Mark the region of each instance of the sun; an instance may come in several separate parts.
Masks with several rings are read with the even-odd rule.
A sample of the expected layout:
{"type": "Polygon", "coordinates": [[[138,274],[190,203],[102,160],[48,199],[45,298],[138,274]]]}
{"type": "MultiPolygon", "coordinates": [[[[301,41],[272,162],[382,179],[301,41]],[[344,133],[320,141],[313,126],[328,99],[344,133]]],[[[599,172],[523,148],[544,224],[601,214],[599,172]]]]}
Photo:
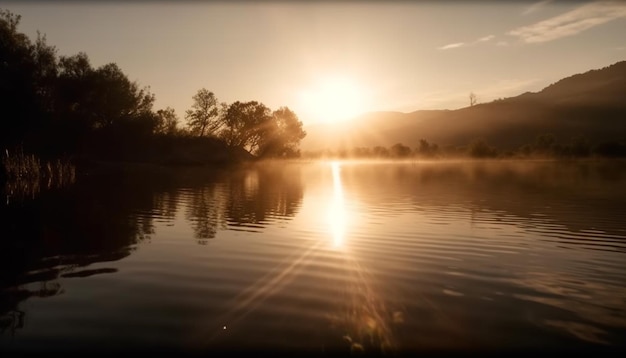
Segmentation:
{"type": "Polygon", "coordinates": [[[299,100],[304,115],[314,122],[335,123],[341,122],[352,118],[364,112],[364,105],[366,101],[365,91],[363,87],[359,85],[357,81],[348,77],[338,76],[329,76],[320,78],[309,87],[301,92],[299,100]]]}

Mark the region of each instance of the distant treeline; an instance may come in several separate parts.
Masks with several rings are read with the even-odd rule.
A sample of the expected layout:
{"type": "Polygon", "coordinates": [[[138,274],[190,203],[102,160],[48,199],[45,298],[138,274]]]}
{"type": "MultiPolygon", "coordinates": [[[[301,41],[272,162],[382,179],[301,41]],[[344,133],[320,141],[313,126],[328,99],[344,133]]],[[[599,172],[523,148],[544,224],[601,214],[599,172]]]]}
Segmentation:
{"type": "Polygon", "coordinates": [[[525,144],[514,150],[502,150],[490,144],[483,139],[476,139],[464,146],[441,146],[423,139],[413,148],[401,143],[397,143],[390,147],[379,146],[369,147],[355,147],[350,149],[306,151],[301,154],[305,158],[354,158],[405,159],[412,158],[435,159],[467,157],[472,158],[585,158],[592,157],[615,158],[626,158],[626,142],[609,141],[593,144],[583,136],[577,136],[565,142],[559,142],[553,134],[548,133],[537,135],[532,143],[525,144]]]}
{"type": "Polygon", "coordinates": [[[194,105],[185,113],[186,125],[180,127],[179,118],[172,108],[154,109],[155,96],[148,87],[142,87],[130,80],[114,62],[96,68],[92,66],[88,56],[82,52],[72,56],[57,56],[56,48],[47,44],[46,37],[38,33],[36,40],[32,41],[24,34],[18,31],[20,16],[0,8],[0,102],[3,118],[0,122],[0,146],[4,159],[0,168],[0,179],[10,177],[19,169],[13,160],[12,153],[23,153],[35,163],[50,163],[60,159],[77,163],[107,160],[186,164],[190,163],[221,164],[254,157],[281,157],[298,155],[298,146],[305,133],[295,113],[285,107],[273,111],[257,101],[243,102],[219,103],[213,93],[201,88],[194,97],[194,105]]]}

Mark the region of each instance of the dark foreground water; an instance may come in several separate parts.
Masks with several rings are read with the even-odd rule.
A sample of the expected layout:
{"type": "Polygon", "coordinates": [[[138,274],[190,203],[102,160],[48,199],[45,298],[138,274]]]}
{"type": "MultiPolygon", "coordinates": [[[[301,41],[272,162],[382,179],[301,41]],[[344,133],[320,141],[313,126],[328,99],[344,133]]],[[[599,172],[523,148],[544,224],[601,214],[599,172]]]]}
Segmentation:
{"type": "Polygon", "coordinates": [[[222,174],[195,169],[115,169],[80,177],[73,186],[41,192],[33,198],[3,197],[0,208],[0,352],[204,352],[236,350],[314,353],[490,352],[563,349],[624,350],[626,346],[626,168],[623,162],[554,163],[550,162],[349,163],[317,162],[266,165],[222,174]]]}

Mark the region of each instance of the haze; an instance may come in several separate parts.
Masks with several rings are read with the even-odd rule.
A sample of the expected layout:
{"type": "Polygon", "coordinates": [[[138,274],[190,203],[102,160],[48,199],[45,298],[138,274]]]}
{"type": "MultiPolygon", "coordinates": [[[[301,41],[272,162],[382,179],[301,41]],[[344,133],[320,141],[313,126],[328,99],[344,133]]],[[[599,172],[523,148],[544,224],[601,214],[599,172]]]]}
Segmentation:
{"type": "Polygon", "coordinates": [[[469,105],[468,94],[473,91],[481,102],[538,90],[563,77],[623,60],[626,54],[626,5],[622,2],[543,1],[491,2],[313,2],[233,2],[136,2],[131,4],[96,2],[82,3],[12,2],[0,1],[0,6],[23,17],[19,29],[34,39],[38,30],[47,35],[48,43],[55,45],[60,55],[73,55],[80,51],[86,52],[95,67],[111,62],[117,63],[130,79],[150,88],[156,96],[155,108],[173,107],[180,117],[192,105],[192,97],[198,89],[205,87],[214,92],[221,102],[257,100],[273,108],[289,106],[306,125],[319,121],[338,121],[369,111],[414,111],[420,109],[454,109],[469,105]]]}

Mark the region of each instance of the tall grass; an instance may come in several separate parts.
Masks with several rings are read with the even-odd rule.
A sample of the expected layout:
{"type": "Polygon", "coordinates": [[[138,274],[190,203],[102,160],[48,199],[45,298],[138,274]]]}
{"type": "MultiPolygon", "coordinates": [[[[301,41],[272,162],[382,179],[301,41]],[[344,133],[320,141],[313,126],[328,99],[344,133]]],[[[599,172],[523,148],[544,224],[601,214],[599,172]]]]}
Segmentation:
{"type": "Polygon", "coordinates": [[[7,198],[20,198],[33,197],[40,192],[42,188],[49,189],[55,187],[61,187],[73,183],[75,179],[75,166],[68,160],[55,159],[55,160],[42,162],[36,155],[23,153],[23,149],[19,148],[14,151],[5,150],[2,154],[2,159],[0,167],[0,181],[3,185],[4,192],[7,198]]]}
{"type": "Polygon", "coordinates": [[[11,154],[8,149],[5,149],[2,161],[3,176],[8,180],[30,179],[35,178],[39,178],[41,174],[41,164],[39,159],[34,155],[24,154],[22,148],[11,154]]]}

